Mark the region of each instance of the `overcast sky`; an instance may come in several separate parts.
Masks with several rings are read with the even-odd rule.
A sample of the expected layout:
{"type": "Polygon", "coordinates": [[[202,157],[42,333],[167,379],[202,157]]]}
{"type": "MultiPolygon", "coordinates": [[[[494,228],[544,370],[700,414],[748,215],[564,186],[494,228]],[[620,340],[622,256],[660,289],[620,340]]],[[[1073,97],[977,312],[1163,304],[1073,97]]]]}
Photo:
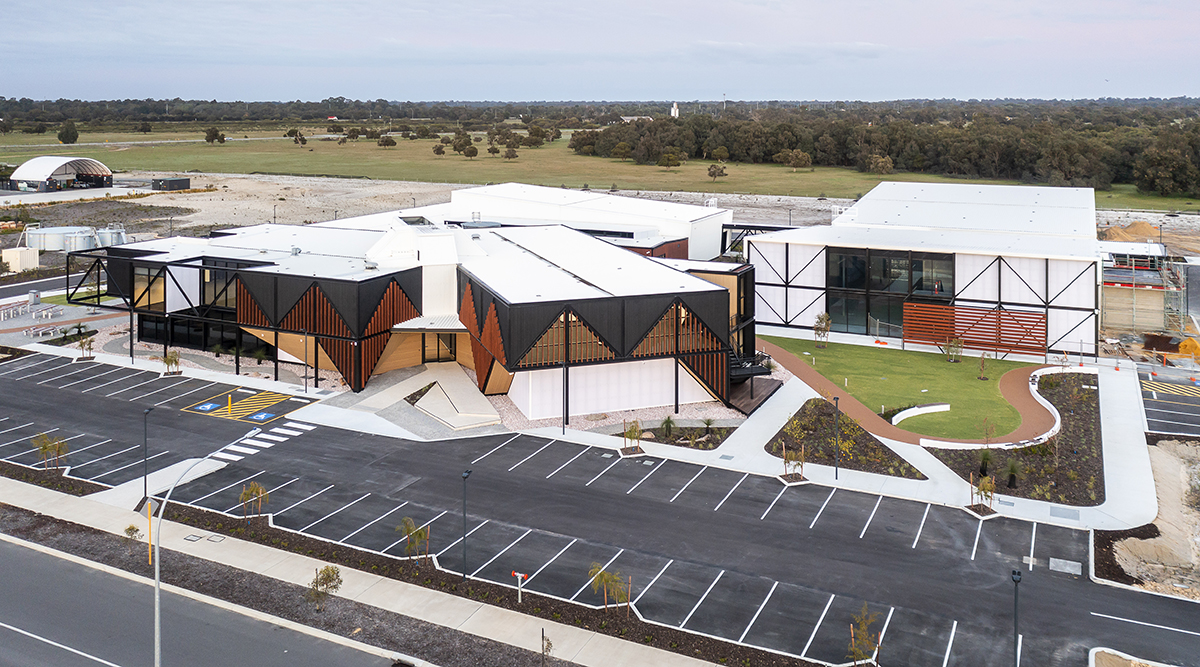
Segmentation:
{"type": "Polygon", "coordinates": [[[425,0],[266,1],[258,0],[201,0],[185,3],[142,0],[56,3],[53,10],[8,11],[0,28],[4,50],[0,96],[42,99],[195,98],[227,100],[319,100],[330,96],[399,100],[720,100],[879,100],[913,98],[1063,98],[1200,96],[1200,60],[1195,53],[1200,22],[1200,1],[1187,0],[607,0],[598,2],[425,0]]]}

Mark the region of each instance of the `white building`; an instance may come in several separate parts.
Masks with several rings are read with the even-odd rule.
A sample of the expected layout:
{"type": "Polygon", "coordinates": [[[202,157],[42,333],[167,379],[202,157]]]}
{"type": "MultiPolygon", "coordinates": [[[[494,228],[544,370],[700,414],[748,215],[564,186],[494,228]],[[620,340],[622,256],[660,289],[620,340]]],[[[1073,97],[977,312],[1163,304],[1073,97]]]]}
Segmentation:
{"type": "Polygon", "coordinates": [[[853,207],[836,211],[832,224],[764,234],[747,240],[748,259],[756,268],[757,320],[760,324],[811,329],[819,313],[830,313],[833,331],[941,345],[953,338],[963,338],[968,348],[1043,354],[1048,350],[1095,355],[1098,332],[1098,291],[1101,278],[1093,190],[1086,188],[1064,188],[884,182],[872,190],[853,207]]]}

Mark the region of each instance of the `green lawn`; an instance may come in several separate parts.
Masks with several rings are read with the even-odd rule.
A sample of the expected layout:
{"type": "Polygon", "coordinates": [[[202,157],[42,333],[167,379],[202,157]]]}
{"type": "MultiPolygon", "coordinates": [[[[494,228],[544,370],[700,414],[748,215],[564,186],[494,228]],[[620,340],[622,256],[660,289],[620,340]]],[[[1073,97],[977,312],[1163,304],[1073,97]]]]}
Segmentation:
{"type": "MultiPolygon", "coordinates": [[[[15,133],[0,137],[0,162],[17,164],[42,153],[95,157],[116,170],[147,170],[240,173],[263,172],[367,177],[372,179],[470,183],[515,181],[550,186],[608,188],[614,185],[621,189],[763,194],[854,198],[866,193],[883,180],[927,182],[1017,184],[1013,181],[952,178],[930,174],[898,173],[884,177],[846,168],[821,167],[795,172],[783,165],[727,163],[727,175],[714,182],[706,175],[710,161],[694,160],[672,169],[606,158],[579,156],[567,148],[570,133],[538,149],[518,149],[519,159],[510,162],[486,154],[486,144],[478,144],[481,156],[471,161],[448,150],[444,158],[433,155],[434,139],[410,141],[399,137],[395,148],[381,148],[372,140],[362,139],[339,146],[335,141],[310,140],[304,147],[282,137],[286,125],[254,124],[217,124],[229,137],[276,137],[278,141],[231,141],[222,146],[197,143],[118,144],[122,141],[161,141],[203,138],[202,124],[158,127],[146,136],[123,129],[109,132],[81,130],[80,143],[111,143],[107,146],[33,146],[28,144],[55,144],[54,134],[30,135],[15,133]]],[[[1138,193],[1132,185],[1117,185],[1110,191],[1096,193],[1097,207],[1193,210],[1199,208],[1187,198],[1166,198],[1138,193]]],[[[324,133],[325,127],[303,125],[306,135],[324,133]]]]}
{"type": "Polygon", "coordinates": [[[945,402],[951,405],[951,411],[906,419],[900,426],[906,430],[935,438],[981,439],[983,418],[995,426],[994,436],[1002,436],[1020,426],[1021,416],[1000,395],[998,379],[1007,371],[1030,364],[989,359],[986,373],[988,381],[978,381],[978,358],[966,358],[958,364],[948,363],[944,355],[899,350],[896,340],[886,347],[848,345],[831,343],[826,348],[816,349],[813,341],[763,336],[763,338],[789,351],[808,364],[815,362],[815,369],[836,384],[847,387],[848,392],[873,410],[901,408],[910,405],[945,402]]]}

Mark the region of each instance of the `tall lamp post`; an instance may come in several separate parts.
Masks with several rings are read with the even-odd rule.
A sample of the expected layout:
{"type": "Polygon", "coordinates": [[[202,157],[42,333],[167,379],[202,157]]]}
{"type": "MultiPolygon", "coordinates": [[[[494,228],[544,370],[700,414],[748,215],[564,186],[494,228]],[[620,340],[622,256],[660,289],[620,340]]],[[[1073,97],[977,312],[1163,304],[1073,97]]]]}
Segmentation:
{"type": "Polygon", "coordinates": [[[1019,631],[1018,612],[1019,586],[1022,576],[1020,570],[1013,570],[1011,576],[1014,586],[1014,663],[1014,667],[1019,667],[1019,631]]]}
{"type": "Polygon", "coordinates": [[[462,473],[463,487],[463,508],[462,512],[463,524],[462,551],[463,563],[463,569],[462,578],[465,583],[467,576],[467,550],[466,546],[467,530],[467,523],[466,502],[467,480],[471,473],[471,470],[467,470],[462,473]]]}
{"type": "Polygon", "coordinates": [[[840,409],[838,403],[840,397],[834,396],[833,399],[835,407],[835,480],[839,479],[840,459],[840,409]]]}
{"type": "Polygon", "coordinates": [[[153,406],[144,410],[143,457],[143,466],[144,470],[143,481],[143,502],[149,502],[148,489],[148,416],[154,408],[153,406]]]}

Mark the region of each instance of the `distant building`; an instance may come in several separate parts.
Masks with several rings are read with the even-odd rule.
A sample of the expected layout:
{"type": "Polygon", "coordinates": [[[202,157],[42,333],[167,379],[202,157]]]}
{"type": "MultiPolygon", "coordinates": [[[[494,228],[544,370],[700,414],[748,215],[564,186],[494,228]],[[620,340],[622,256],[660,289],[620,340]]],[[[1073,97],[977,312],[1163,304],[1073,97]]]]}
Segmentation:
{"type": "Polygon", "coordinates": [[[18,167],[9,177],[10,189],[21,191],[31,191],[44,192],[76,187],[112,187],[112,171],[99,161],[90,158],[57,156],[41,156],[30,159],[18,167]]]}
{"type": "Polygon", "coordinates": [[[678,103],[673,103],[673,105],[670,113],[671,117],[675,118],[679,118],[679,110],[678,103]]]}
{"type": "Polygon", "coordinates": [[[626,123],[629,123],[641,120],[652,121],[654,117],[642,115],[644,116],[620,116],[621,120],[626,123]]]}

